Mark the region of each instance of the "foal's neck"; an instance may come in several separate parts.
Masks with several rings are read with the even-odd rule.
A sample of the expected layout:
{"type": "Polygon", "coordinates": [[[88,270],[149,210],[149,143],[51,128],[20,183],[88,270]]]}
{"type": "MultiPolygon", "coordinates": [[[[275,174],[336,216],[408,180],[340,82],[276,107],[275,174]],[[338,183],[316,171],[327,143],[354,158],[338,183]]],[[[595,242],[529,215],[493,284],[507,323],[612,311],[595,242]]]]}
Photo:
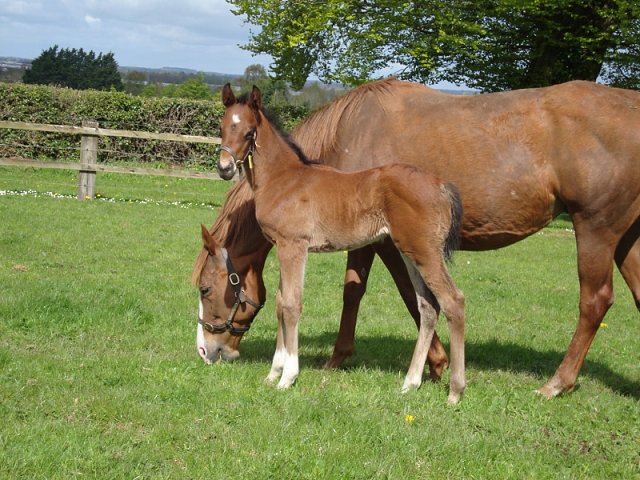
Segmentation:
{"type": "Polygon", "coordinates": [[[253,178],[251,184],[254,190],[259,187],[282,178],[282,175],[286,175],[297,169],[304,167],[304,164],[297,154],[287,141],[267,119],[263,115],[261,125],[257,128],[256,146],[254,155],[255,161],[252,170],[252,174],[253,178]]]}

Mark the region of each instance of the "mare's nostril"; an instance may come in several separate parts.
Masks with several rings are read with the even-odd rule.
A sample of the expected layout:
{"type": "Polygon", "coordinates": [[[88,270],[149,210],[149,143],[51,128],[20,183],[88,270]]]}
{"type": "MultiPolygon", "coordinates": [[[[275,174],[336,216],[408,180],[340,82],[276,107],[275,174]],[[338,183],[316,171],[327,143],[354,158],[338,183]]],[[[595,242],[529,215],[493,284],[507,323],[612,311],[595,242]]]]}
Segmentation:
{"type": "Polygon", "coordinates": [[[198,352],[202,359],[206,361],[207,359],[206,353],[207,353],[205,348],[203,347],[198,347],[198,352]]]}

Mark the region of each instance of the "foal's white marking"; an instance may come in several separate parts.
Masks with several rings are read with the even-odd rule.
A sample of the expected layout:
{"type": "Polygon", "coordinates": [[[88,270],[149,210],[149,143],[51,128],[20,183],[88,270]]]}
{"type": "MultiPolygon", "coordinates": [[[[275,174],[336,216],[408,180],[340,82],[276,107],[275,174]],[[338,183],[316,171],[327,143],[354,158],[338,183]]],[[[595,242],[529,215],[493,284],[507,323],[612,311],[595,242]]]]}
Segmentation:
{"type": "Polygon", "coordinates": [[[271,369],[267,378],[267,382],[275,382],[281,375],[283,371],[287,356],[286,352],[284,348],[277,348],[274,354],[272,365],[271,369]]]}
{"type": "Polygon", "coordinates": [[[232,120],[233,124],[237,124],[241,122],[240,116],[237,114],[233,114],[232,116],[232,120]]]}

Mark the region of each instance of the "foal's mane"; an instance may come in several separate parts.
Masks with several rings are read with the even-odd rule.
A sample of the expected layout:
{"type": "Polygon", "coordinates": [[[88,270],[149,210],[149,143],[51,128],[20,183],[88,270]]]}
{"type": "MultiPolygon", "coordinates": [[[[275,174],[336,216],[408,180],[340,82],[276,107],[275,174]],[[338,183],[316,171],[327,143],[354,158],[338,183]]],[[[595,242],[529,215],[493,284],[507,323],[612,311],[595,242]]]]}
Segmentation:
{"type": "Polygon", "coordinates": [[[324,158],[336,150],[340,121],[348,122],[351,115],[359,109],[367,98],[372,98],[379,103],[380,107],[385,110],[385,103],[393,93],[394,89],[405,87],[415,88],[415,85],[407,82],[402,82],[394,78],[389,78],[368,83],[352,90],[341,97],[333,101],[316,111],[293,130],[292,135],[310,158],[324,158]]]}
{"type": "MultiPolygon", "coordinates": [[[[260,245],[265,242],[264,237],[255,216],[255,204],[252,189],[246,180],[241,180],[231,187],[226,196],[225,200],[213,226],[208,230],[218,244],[226,248],[234,247],[242,252],[251,253],[260,245]]],[[[192,282],[196,284],[204,267],[209,252],[203,247],[196,260],[192,274],[192,282]]]]}
{"type": "MultiPolygon", "coordinates": [[[[268,110],[262,108],[261,112],[268,122],[274,129],[279,136],[283,139],[294,152],[303,164],[309,165],[322,163],[320,160],[310,160],[303,150],[291,137],[287,132],[283,130],[281,123],[278,117],[268,110]]],[[[240,104],[247,105],[248,101],[248,93],[246,93],[237,98],[237,103],[240,104]]]]}

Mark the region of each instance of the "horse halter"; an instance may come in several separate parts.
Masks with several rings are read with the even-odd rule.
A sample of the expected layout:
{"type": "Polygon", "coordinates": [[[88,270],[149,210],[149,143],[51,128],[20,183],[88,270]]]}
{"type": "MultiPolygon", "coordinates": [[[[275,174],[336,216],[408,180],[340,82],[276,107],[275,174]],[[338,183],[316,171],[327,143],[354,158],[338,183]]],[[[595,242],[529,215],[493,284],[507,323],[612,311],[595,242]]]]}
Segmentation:
{"type": "Polygon", "coordinates": [[[221,251],[227,267],[229,284],[233,287],[236,300],[231,310],[225,323],[218,325],[207,323],[198,316],[198,323],[211,334],[217,334],[229,331],[230,335],[238,336],[242,335],[249,330],[254,319],[257,314],[264,305],[254,301],[248,297],[244,291],[240,286],[240,278],[235,269],[229,256],[227,249],[223,247],[221,251]],[[254,317],[245,324],[238,327],[233,325],[234,318],[239,307],[243,302],[251,305],[255,310],[254,317]]]}
{"type": "Polygon", "coordinates": [[[251,170],[253,167],[253,155],[256,145],[257,132],[254,130],[251,141],[250,145],[244,157],[241,159],[238,158],[235,153],[229,146],[225,145],[220,145],[220,150],[227,152],[231,156],[236,167],[241,174],[244,163],[248,161],[248,168],[251,170]]]}

